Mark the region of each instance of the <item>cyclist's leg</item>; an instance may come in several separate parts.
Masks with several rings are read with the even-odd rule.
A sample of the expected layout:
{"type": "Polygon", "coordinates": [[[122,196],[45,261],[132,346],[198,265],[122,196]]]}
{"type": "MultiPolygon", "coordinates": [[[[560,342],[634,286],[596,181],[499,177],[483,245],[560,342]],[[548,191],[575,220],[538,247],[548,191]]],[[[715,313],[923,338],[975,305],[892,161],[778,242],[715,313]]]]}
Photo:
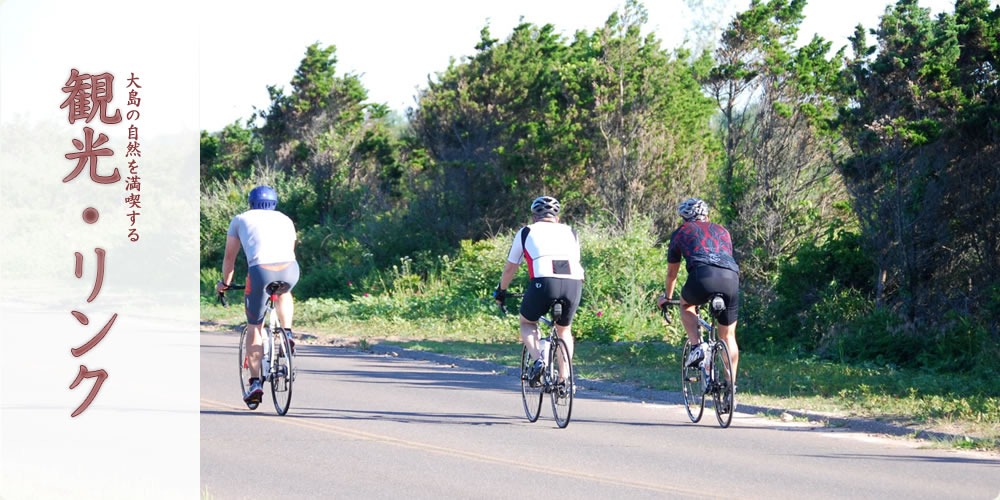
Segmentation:
{"type": "Polygon", "coordinates": [[[681,297],[681,320],[686,332],[688,339],[688,343],[692,345],[700,344],[701,340],[698,330],[698,326],[696,306],[688,303],[681,297]]]}
{"type": "Polygon", "coordinates": [[[699,267],[696,267],[689,275],[680,295],[681,309],[681,320],[688,337],[688,343],[691,345],[697,345],[702,341],[699,329],[698,319],[696,306],[705,303],[708,297],[708,293],[699,277],[699,267]]]}
{"type": "MultiPolygon", "coordinates": [[[[555,325],[560,339],[561,339],[565,342],[569,356],[572,359],[574,352],[574,340],[571,331],[571,326],[567,325],[568,326],[555,325]]],[[[569,373],[569,368],[567,362],[563,359],[561,351],[557,351],[559,367],[559,374],[565,374],[569,373]]]]}
{"type": "MultiPolygon", "coordinates": [[[[582,281],[565,279],[556,280],[559,289],[557,293],[559,299],[566,300],[568,307],[564,308],[562,316],[556,324],[556,328],[560,338],[566,343],[568,354],[572,360],[575,350],[575,343],[572,335],[571,328],[572,321],[579,304],[582,294],[582,281]]],[[[560,374],[569,374],[569,366],[559,352],[560,374]]]]}
{"type": "Polygon", "coordinates": [[[247,329],[246,346],[246,350],[249,360],[249,368],[251,378],[260,378],[261,361],[263,354],[263,346],[261,332],[262,328],[262,324],[248,324],[247,329]]]}
{"type": "Polygon", "coordinates": [[[734,379],[729,381],[734,383],[736,378],[739,353],[736,337],[736,328],[737,322],[735,321],[729,325],[718,324],[718,331],[719,337],[725,344],[728,349],[732,367],[732,377],[734,379]]]}
{"type": "Polygon", "coordinates": [[[534,360],[543,359],[539,347],[538,321],[540,317],[546,313],[551,302],[547,294],[547,288],[541,279],[531,279],[520,304],[520,330],[522,341],[534,360]]]}
{"type": "Polygon", "coordinates": [[[739,305],[739,275],[735,271],[719,268],[708,268],[705,274],[705,287],[713,293],[721,293],[726,303],[726,310],[722,312],[718,319],[718,337],[726,344],[731,362],[733,382],[735,381],[739,356],[739,350],[736,338],[736,328],[739,305]]]}
{"type": "Polygon", "coordinates": [[[265,316],[267,299],[265,288],[268,283],[264,281],[266,272],[258,266],[252,266],[248,269],[244,300],[245,312],[248,326],[247,345],[251,377],[260,378],[260,366],[263,353],[263,339],[261,334],[263,321],[265,316]]]}
{"type": "Polygon", "coordinates": [[[296,261],[291,261],[286,267],[282,267],[273,273],[270,279],[273,281],[282,281],[289,284],[288,289],[278,295],[275,305],[276,310],[280,324],[284,328],[290,330],[292,329],[294,310],[293,298],[291,292],[298,280],[300,275],[299,267],[296,261]]]}
{"type": "Polygon", "coordinates": [[[538,321],[531,321],[523,316],[520,316],[520,333],[522,342],[527,348],[533,360],[541,359],[541,355],[539,347],[539,338],[537,326],[538,321]]]}
{"type": "Polygon", "coordinates": [[[279,295],[278,294],[275,306],[281,326],[286,329],[292,329],[292,323],[294,311],[293,297],[290,291],[279,295]]]}

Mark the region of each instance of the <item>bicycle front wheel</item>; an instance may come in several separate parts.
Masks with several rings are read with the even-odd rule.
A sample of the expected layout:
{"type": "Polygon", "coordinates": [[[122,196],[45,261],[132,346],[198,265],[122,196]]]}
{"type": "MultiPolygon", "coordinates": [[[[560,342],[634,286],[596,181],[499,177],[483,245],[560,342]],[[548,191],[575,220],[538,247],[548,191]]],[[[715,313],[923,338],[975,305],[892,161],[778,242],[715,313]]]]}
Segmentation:
{"type": "Polygon", "coordinates": [[[562,339],[556,339],[552,345],[552,352],[550,356],[552,389],[550,393],[552,405],[553,415],[559,428],[565,428],[569,423],[572,411],[575,388],[573,368],[567,345],[562,339]]]}
{"type": "MultiPolygon", "coordinates": [[[[238,350],[239,358],[239,375],[242,394],[242,398],[245,400],[249,393],[249,380],[251,376],[249,362],[249,358],[246,345],[248,333],[248,328],[244,327],[243,331],[240,337],[238,350]]],[[[248,409],[255,410],[259,405],[259,403],[247,403],[248,409]]]]}
{"type": "Polygon", "coordinates": [[[692,347],[689,343],[685,341],[685,345],[681,356],[682,372],[681,387],[685,405],[688,414],[691,421],[695,423],[699,422],[703,414],[705,400],[704,395],[705,380],[701,369],[697,365],[690,368],[687,364],[687,360],[692,347]]]}
{"type": "Polygon", "coordinates": [[[734,385],[732,381],[732,367],[728,349],[724,341],[717,341],[713,349],[712,371],[713,385],[713,403],[720,426],[724,429],[730,425],[735,407],[734,385]]]}
{"type": "Polygon", "coordinates": [[[535,422],[539,418],[542,401],[542,386],[540,382],[536,382],[533,387],[532,382],[528,379],[528,375],[532,362],[526,345],[522,350],[521,369],[521,380],[522,400],[526,416],[531,423],[535,422]]]}
{"type": "Polygon", "coordinates": [[[272,396],[276,410],[279,415],[285,415],[289,408],[292,395],[293,378],[293,358],[289,339],[285,331],[281,328],[276,328],[273,333],[274,344],[270,379],[272,396]]]}

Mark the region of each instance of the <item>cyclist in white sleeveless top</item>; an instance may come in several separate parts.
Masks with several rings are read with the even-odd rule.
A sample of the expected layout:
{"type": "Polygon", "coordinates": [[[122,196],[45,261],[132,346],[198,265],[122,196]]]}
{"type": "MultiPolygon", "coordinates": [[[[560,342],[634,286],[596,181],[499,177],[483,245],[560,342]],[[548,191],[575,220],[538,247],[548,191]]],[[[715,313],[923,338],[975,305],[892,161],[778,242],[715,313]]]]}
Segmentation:
{"type": "Polygon", "coordinates": [[[236,258],[241,246],[247,258],[248,268],[245,292],[245,307],[248,331],[246,348],[248,353],[251,377],[245,402],[250,406],[254,403],[259,403],[263,395],[262,382],[259,377],[263,348],[261,330],[266,308],[267,295],[265,289],[271,282],[284,282],[284,286],[278,289],[275,307],[281,326],[287,330],[290,341],[292,336],[291,330],[294,308],[291,290],[299,279],[299,269],[294,252],[296,233],[293,222],[285,215],[275,210],[278,200],[276,191],[268,186],[258,186],[251,191],[248,198],[251,209],[234,217],[229,227],[222,271],[223,280],[217,284],[217,292],[221,293],[232,283],[236,258]]]}
{"type": "MultiPolygon", "coordinates": [[[[528,375],[533,384],[537,382],[543,367],[537,324],[540,317],[547,312],[555,301],[562,299],[566,303],[561,317],[556,324],[559,337],[565,341],[571,358],[574,351],[574,343],[570,327],[581,298],[584,271],[580,263],[580,248],[576,233],[569,226],[559,223],[560,204],[555,198],[544,196],[534,200],[531,207],[535,223],[522,228],[516,234],[494,297],[502,305],[508,287],[521,263],[527,261],[530,281],[523,298],[520,309],[520,330],[522,341],[535,361],[528,375]]],[[[559,370],[562,374],[569,370],[559,370]]]]}

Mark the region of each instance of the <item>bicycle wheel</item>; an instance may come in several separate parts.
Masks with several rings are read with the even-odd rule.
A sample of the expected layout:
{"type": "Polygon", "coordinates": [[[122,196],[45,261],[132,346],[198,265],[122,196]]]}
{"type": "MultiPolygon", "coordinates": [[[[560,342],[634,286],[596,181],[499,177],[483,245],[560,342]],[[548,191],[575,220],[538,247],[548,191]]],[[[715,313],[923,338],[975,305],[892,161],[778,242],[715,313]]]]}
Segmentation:
{"type": "Polygon", "coordinates": [[[521,369],[521,380],[522,400],[526,416],[531,423],[535,422],[539,417],[543,394],[541,382],[535,385],[537,386],[532,387],[527,377],[532,361],[530,358],[526,345],[522,350],[521,369]]]}
{"type": "Polygon", "coordinates": [[[561,339],[557,339],[552,344],[550,357],[551,375],[550,381],[552,385],[551,396],[553,415],[559,428],[565,428],[569,423],[572,411],[575,388],[572,364],[566,343],[561,339]],[[565,359],[565,373],[561,368],[560,358],[565,359]]]}
{"type": "Polygon", "coordinates": [[[721,427],[725,428],[730,425],[735,407],[734,388],[732,382],[732,368],[727,346],[723,341],[717,341],[713,350],[712,372],[713,384],[712,392],[715,411],[721,427]]]}
{"type": "MultiPolygon", "coordinates": [[[[239,373],[242,396],[244,401],[248,394],[250,374],[249,359],[246,344],[248,328],[244,327],[243,331],[240,337],[238,352],[239,352],[239,373]]],[[[259,403],[247,403],[248,409],[255,410],[259,405],[259,403]]]]}
{"type": "Polygon", "coordinates": [[[681,356],[682,372],[681,386],[686,409],[691,421],[695,423],[699,422],[703,414],[705,399],[704,385],[705,383],[702,371],[698,366],[689,367],[686,362],[692,346],[685,341],[685,345],[681,356]]]}
{"type": "Polygon", "coordinates": [[[293,358],[290,343],[285,331],[281,328],[276,328],[273,333],[274,346],[270,378],[272,396],[276,410],[279,415],[285,415],[289,408],[292,395],[293,377],[293,358]]]}

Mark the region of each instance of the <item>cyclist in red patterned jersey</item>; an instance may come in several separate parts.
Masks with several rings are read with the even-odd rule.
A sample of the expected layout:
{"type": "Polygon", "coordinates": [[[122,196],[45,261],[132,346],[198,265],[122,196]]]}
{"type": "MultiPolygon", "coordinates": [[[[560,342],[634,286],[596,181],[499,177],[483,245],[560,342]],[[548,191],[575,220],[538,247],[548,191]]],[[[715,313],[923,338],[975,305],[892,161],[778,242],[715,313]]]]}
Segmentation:
{"type": "MultiPolygon", "coordinates": [[[[566,344],[569,356],[573,356],[574,344],[570,325],[581,298],[584,271],[580,263],[580,250],[577,236],[574,230],[567,225],[559,223],[560,204],[554,197],[543,196],[534,200],[531,207],[534,223],[522,228],[516,234],[494,297],[502,306],[507,287],[513,279],[520,264],[526,261],[528,267],[530,282],[524,294],[520,309],[520,329],[522,340],[534,361],[528,374],[531,384],[536,384],[544,367],[540,350],[537,326],[540,317],[547,312],[555,301],[562,300],[565,304],[562,314],[555,326],[559,336],[566,344]]],[[[560,355],[560,374],[565,374],[570,370],[560,355]]]]}
{"type": "Polygon", "coordinates": [[[668,269],[665,294],[657,299],[657,305],[662,307],[668,296],[672,298],[682,257],[686,262],[688,278],[680,294],[682,322],[688,335],[689,342],[693,347],[687,360],[688,366],[695,366],[703,359],[707,345],[702,343],[698,330],[696,306],[704,304],[716,293],[722,294],[727,308],[719,317],[719,338],[725,342],[730,354],[735,385],[739,352],[735,334],[739,304],[739,268],[733,256],[733,245],[728,231],[721,226],[707,221],[708,205],[700,198],[689,198],[678,207],[678,215],[685,221],[671,236],[668,251],[668,269]]]}

